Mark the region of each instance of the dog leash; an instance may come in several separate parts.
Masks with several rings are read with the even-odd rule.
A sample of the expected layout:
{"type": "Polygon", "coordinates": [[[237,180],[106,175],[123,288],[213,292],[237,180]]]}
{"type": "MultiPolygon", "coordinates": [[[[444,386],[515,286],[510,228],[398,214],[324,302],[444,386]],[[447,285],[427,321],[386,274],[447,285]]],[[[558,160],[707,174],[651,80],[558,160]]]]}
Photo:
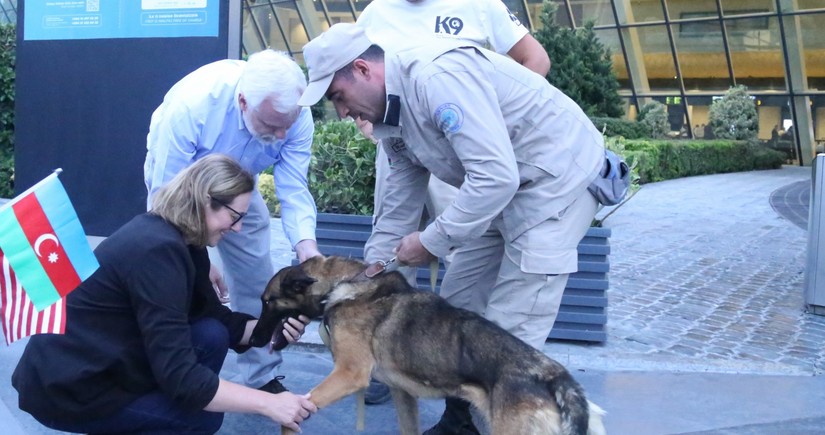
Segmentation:
{"type": "Polygon", "coordinates": [[[384,261],[385,260],[380,260],[374,263],[370,264],[364,272],[365,278],[372,278],[376,276],[385,272],[390,272],[398,269],[399,265],[397,258],[397,256],[393,256],[391,259],[384,261]]]}

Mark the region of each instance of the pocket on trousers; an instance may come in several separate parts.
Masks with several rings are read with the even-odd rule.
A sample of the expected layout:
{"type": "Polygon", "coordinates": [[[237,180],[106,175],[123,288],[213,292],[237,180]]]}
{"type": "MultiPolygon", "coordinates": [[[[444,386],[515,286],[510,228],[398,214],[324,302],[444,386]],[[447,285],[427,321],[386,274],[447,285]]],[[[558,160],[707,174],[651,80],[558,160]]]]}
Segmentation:
{"type": "Polygon", "coordinates": [[[534,249],[523,251],[521,253],[520,269],[525,273],[550,275],[567,274],[577,271],[578,259],[577,249],[534,249]]]}

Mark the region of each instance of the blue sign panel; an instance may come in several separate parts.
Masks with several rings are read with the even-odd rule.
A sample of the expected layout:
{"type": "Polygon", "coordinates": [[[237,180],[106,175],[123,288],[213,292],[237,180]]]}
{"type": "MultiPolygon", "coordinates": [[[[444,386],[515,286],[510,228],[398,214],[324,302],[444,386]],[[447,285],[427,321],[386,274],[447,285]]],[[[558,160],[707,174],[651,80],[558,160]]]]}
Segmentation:
{"type": "Polygon", "coordinates": [[[26,0],[24,18],[24,40],[56,40],[165,37],[217,37],[219,32],[219,0],[26,0]]]}

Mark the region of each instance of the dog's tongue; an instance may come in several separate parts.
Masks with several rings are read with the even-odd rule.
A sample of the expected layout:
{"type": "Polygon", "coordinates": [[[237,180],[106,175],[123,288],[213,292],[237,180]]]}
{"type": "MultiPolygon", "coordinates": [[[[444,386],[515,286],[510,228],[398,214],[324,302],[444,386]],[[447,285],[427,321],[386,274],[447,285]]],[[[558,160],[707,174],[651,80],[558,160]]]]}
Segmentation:
{"type": "Polygon", "coordinates": [[[288,341],[283,334],[284,329],[282,324],[273,334],[271,338],[270,345],[270,354],[276,351],[280,351],[288,345],[288,341]]]}

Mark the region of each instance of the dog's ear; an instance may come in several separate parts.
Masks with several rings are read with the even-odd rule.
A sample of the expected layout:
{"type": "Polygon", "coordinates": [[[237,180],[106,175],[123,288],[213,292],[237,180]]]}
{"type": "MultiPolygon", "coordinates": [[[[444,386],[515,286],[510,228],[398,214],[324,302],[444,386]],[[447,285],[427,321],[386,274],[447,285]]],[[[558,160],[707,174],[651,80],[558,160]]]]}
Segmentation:
{"type": "Polygon", "coordinates": [[[317,280],[311,277],[300,267],[295,267],[292,272],[287,275],[283,280],[281,284],[282,289],[285,294],[297,294],[305,292],[307,288],[317,281],[317,280]]]}

